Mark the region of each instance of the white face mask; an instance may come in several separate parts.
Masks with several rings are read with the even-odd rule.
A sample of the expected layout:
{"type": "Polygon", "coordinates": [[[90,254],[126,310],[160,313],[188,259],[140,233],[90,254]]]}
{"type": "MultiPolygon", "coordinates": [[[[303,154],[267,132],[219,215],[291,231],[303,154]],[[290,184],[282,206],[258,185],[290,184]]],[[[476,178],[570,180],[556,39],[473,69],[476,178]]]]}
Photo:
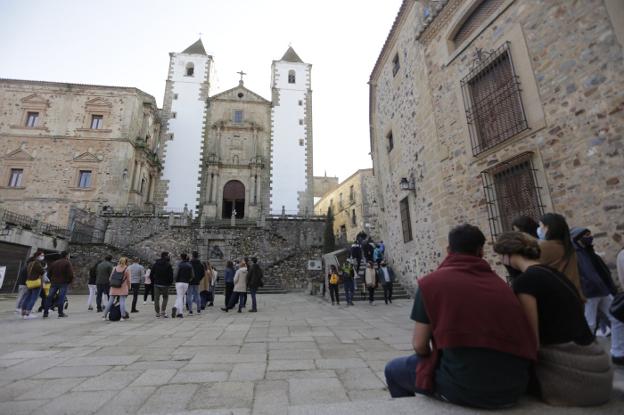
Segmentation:
{"type": "Polygon", "coordinates": [[[542,227],[541,226],[537,228],[537,231],[538,239],[543,240],[547,239],[546,238],[546,233],[542,227]]]}
{"type": "Polygon", "coordinates": [[[43,261],[45,258],[45,256],[41,255],[36,258],[40,261],[43,261]]]}

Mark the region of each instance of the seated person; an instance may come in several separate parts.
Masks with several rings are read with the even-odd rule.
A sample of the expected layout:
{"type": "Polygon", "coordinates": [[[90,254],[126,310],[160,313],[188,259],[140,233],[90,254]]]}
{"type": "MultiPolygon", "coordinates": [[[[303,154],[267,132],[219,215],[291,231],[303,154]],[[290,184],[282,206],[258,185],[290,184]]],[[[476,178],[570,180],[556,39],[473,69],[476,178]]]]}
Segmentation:
{"type": "Polygon", "coordinates": [[[608,355],[602,347],[596,343],[585,319],[583,301],[573,283],[563,274],[555,269],[539,263],[540,247],[536,240],[521,232],[508,232],[498,237],[494,250],[502,256],[502,261],[512,276],[513,289],[518,297],[531,326],[539,345],[538,358],[534,371],[539,394],[548,404],[582,406],[601,405],[610,399],[612,388],[613,374],[608,355]]]}
{"type": "Polygon", "coordinates": [[[536,341],[518,300],[509,288],[482,257],[485,237],[477,227],[466,224],[453,228],[448,237],[448,255],[436,271],[420,279],[411,316],[415,323],[412,342],[416,354],[391,360],[386,366],[385,372],[388,388],[392,397],[412,396],[416,393],[424,393],[460,405],[493,409],[511,407],[526,390],[528,384],[530,362],[536,359],[536,341]]]}

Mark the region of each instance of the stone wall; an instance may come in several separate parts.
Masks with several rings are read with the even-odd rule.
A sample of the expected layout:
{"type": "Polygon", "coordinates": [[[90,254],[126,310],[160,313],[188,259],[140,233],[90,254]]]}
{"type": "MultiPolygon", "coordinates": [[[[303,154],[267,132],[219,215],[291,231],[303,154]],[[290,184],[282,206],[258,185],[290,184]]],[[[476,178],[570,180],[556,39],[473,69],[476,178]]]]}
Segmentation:
{"type": "MultiPolygon", "coordinates": [[[[391,262],[407,284],[414,285],[417,277],[434,270],[445,253],[447,232],[461,222],[472,222],[489,235],[489,219],[480,172],[525,152],[530,152],[544,211],[556,211],[566,216],[571,226],[588,226],[594,233],[596,246],[611,266],[622,244],[624,208],[624,190],[620,172],[624,163],[624,99],[621,88],[624,83],[623,47],[617,40],[603,1],[570,2],[566,1],[536,2],[508,1],[466,41],[459,45],[453,44],[452,37],[475,1],[451,0],[424,30],[422,8],[419,2],[404,9],[371,78],[372,156],[379,187],[385,243],[391,262]],[[477,156],[473,155],[460,82],[468,73],[479,50],[488,52],[508,41],[519,83],[529,129],[477,156]],[[409,203],[413,240],[404,242],[398,203],[406,196],[409,203]],[[416,192],[403,193],[398,188],[400,177],[415,178],[416,192]],[[398,55],[401,68],[393,75],[392,59],[398,55]],[[388,150],[388,132],[393,135],[394,149],[388,150]]],[[[491,262],[500,265],[492,252],[490,237],[486,256],[491,262]]]]}

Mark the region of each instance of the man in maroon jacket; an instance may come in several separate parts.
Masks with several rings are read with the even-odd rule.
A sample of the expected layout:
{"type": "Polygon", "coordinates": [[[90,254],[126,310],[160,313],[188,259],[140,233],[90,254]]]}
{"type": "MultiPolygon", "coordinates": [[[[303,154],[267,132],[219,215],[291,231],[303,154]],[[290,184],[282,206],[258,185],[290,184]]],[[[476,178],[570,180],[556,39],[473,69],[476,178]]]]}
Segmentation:
{"type": "Polygon", "coordinates": [[[68,286],[72,283],[74,277],[73,268],[68,258],[68,252],[64,251],[60,254],[61,258],[53,262],[48,268],[48,274],[51,284],[50,290],[45,302],[45,305],[43,317],[48,318],[48,312],[57,293],[58,293],[55,304],[58,310],[58,318],[68,317],[63,311],[63,307],[68,286]]]}
{"type": "Polygon", "coordinates": [[[483,258],[484,235],[477,227],[466,224],[453,228],[448,237],[448,255],[436,271],[419,280],[419,288],[415,296],[411,317],[415,324],[412,341],[415,355],[394,359],[386,365],[385,374],[389,391],[392,397],[412,396],[416,393],[428,394],[459,405],[494,409],[512,406],[525,391],[528,383],[530,362],[536,359],[537,343],[519,303],[512,291],[483,258]]]}

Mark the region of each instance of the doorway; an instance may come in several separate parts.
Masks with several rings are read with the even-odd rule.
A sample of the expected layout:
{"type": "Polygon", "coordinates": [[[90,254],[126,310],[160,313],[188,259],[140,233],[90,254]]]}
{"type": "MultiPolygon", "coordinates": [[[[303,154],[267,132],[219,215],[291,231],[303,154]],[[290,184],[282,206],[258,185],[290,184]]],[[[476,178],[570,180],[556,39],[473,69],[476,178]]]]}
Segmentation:
{"type": "Polygon", "coordinates": [[[234,210],[236,219],[240,219],[244,218],[245,200],[245,186],[239,181],[233,180],[226,183],[223,190],[222,215],[222,219],[228,219],[232,217],[232,213],[234,210]]]}

